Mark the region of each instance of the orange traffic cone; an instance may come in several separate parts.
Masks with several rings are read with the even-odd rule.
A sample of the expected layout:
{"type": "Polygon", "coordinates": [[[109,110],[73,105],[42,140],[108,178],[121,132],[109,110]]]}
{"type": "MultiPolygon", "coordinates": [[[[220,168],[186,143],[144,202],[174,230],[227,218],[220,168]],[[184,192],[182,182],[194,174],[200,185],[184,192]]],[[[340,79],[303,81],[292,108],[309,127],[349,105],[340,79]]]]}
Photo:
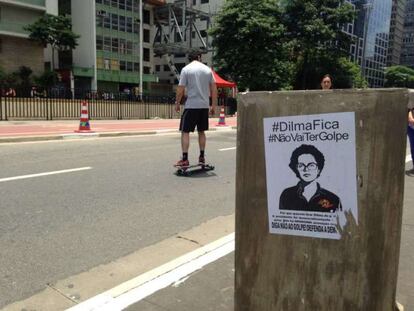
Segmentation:
{"type": "Polygon", "coordinates": [[[75,130],[75,132],[80,133],[93,133],[93,131],[91,131],[89,120],[88,109],[88,103],[85,101],[83,101],[81,105],[81,112],[79,129],[77,130],[75,130]]]}
{"type": "Polygon", "coordinates": [[[217,125],[220,126],[224,126],[226,125],[225,120],[225,111],[224,106],[225,105],[221,106],[220,114],[219,116],[219,120],[217,125]]]}

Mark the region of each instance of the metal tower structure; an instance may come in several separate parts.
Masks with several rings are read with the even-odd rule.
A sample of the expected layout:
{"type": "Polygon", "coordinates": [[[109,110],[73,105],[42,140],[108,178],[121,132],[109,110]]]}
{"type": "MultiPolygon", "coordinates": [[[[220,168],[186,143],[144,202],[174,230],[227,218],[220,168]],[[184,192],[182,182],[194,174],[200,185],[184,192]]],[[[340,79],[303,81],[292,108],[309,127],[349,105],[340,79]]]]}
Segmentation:
{"type": "Polygon", "coordinates": [[[186,54],[194,52],[206,53],[212,48],[209,42],[208,31],[211,25],[211,19],[210,14],[200,10],[194,9],[192,4],[192,0],[187,5],[187,0],[174,0],[174,2],[168,3],[163,6],[158,7],[154,9],[154,15],[156,30],[156,34],[154,40],[154,52],[156,56],[164,57],[170,69],[179,80],[179,72],[175,66],[171,56],[178,54],[186,54]],[[205,21],[205,38],[201,33],[196,23],[200,24],[205,21]],[[199,40],[194,40],[195,34],[199,40]]]}

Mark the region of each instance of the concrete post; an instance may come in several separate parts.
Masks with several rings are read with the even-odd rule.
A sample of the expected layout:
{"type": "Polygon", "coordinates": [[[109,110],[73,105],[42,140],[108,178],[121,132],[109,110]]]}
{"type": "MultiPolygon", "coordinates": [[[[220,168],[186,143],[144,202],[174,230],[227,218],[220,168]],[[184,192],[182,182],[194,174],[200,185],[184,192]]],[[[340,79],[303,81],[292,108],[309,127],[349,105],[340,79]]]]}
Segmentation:
{"type": "Polygon", "coordinates": [[[388,311],[395,310],[395,302],[401,231],[406,144],[407,92],[401,89],[378,89],[370,90],[301,91],[293,92],[255,92],[239,95],[237,151],[236,196],[235,311],[336,311],[363,310],[388,311]],[[319,161],[296,158],[293,151],[303,145],[313,145],[324,154],[324,169],[319,161]],[[312,182],[300,174],[319,171],[318,191],[310,198],[304,191],[312,182]],[[290,192],[285,202],[297,202],[289,207],[284,203],[283,194],[290,192]],[[288,188],[297,178],[302,178],[296,186],[288,188]],[[314,200],[317,195],[325,196],[314,200]],[[297,193],[301,199],[294,199],[297,193]],[[302,207],[299,202],[307,202],[302,207]]]}

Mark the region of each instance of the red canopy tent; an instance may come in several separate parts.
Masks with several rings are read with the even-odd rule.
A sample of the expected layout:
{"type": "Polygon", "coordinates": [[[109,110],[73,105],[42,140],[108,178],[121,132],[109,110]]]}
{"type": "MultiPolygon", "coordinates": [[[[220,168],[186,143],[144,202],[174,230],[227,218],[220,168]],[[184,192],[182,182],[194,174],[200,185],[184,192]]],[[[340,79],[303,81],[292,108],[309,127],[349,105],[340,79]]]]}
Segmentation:
{"type": "Polygon", "coordinates": [[[212,69],[213,74],[217,87],[226,88],[232,88],[236,87],[236,83],[227,81],[222,78],[212,69]]]}

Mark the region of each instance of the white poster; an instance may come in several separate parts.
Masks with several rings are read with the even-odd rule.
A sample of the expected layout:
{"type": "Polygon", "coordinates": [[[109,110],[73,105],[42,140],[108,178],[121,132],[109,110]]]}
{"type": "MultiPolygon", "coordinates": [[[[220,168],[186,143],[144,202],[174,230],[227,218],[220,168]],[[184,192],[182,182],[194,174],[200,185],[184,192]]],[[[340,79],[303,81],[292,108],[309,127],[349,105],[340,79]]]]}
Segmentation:
{"type": "Polygon", "coordinates": [[[344,213],[351,212],[354,218],[358,222],[356,173],[355,120],[354,112],[264,118],[264,132],[269,225],[270,233],[332,239],[341,239],[341,227],[345,226],[346,219],[344,213]]]}

